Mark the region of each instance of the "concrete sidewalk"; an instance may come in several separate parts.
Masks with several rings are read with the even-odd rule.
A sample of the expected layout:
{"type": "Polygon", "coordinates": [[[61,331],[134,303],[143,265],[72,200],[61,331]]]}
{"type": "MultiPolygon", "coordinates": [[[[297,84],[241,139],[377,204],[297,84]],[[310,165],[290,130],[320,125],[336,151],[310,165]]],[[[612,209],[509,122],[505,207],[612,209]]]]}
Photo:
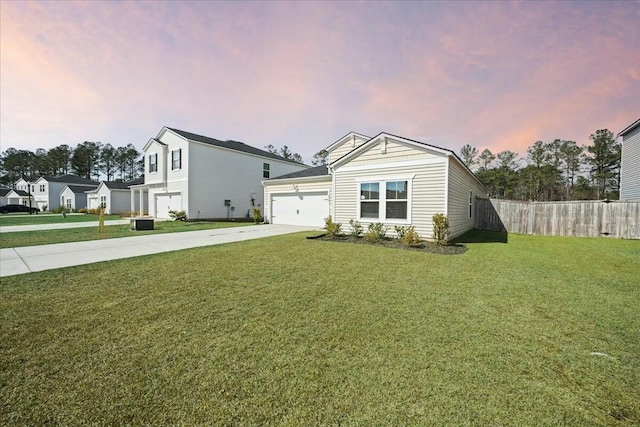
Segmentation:
{"type": "Polygon", "coordinates": [[[205,246],[255,239],[317,229],[313,227],[273,225],[257,225],[255,226],[239,227],[157,234],[110,239],[14,248],[0,249],[0,277],[4,277],[38,271],[133,257],[205,246]]]}
{"type": "MultiPolygon", "coordinates": [[[[94,227],[98,227],[99,221],[88,221],[86,222],[68,222],[48,224],[21,225],[13,226],[4,226],[0,227],[0,233],[22,232],[33,231],[75,228],[94,227]]],[[[117,220],[109,220],[105,221],[105,226],[130,224],[130,218],[125,219],[117,220]]]]}

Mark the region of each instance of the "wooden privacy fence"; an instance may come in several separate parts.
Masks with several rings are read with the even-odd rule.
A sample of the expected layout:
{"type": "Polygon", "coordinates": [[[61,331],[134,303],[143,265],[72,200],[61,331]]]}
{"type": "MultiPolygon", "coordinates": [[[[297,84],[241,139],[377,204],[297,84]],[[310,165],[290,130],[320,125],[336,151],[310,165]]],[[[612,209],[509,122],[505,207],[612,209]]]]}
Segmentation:
{"type": "Polygon", "coordinates": [[[599,201],[534,202],[523,202],[494,199],[476,199],[475,224],[476,229],[540,235],[594,237],[599,237],[603,236],[628,239],[640,239],[640,202],[616,201],[607,202],[599,201]]]}

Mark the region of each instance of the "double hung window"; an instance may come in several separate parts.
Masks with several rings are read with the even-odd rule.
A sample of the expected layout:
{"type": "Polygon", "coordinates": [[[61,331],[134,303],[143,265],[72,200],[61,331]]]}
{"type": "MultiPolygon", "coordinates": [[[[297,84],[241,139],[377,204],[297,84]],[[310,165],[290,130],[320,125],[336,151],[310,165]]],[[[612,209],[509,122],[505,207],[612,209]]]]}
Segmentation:
{"type": "Polygon", "coordinates": [[[270,164],[268,163],[263,163],[263,178],[270,178],[270,164]]]}
{"type": "Polygon", "coordinates": [[[410,180],[399,180],[393,179],[359,183],[359,218],[367,220],[389,221],[405,222],[410,221],[410,205],[409,194],[410,180]]]}
{"type": "Polygon", "coordinates": [[[158,168],[157,159],[157,153],[154,153],[149,155],[149,172],[157,172],[158,168]]]}
{"type": "Polygon", "coordinates": [[[181,169],[181,149],[177,149],[172,151],[172,170],[177,170],[181,169]]]}

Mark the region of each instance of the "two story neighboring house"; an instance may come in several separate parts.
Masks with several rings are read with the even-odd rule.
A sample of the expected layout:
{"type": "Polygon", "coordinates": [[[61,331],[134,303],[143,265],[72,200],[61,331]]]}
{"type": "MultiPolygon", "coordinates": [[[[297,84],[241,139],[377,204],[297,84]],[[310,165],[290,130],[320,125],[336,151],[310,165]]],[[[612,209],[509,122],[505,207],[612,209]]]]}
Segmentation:
{"type": "Polygon", "coordinates": [[[164,126],[155,138],[150,139],[143,149],[145,163],[144,184],[131,187],[132,212],[136,210],[133,204],[144,205],[147,199],[149,216],[168,219],[170,210],[185,211],[189,219],[222,219],[245,218],[252,214],[251,209],[258,207],[263,208],[263,188],[261,183],[263,179],[307,169],[310,167],[237,141],[224,141],[164,126]]]}
{"type": "Polygon", "coordinates": [[[621,131],[617,136],[622,139],[621,165],[620,176],[620,200],[640,200],[640,118],[621,131]]]}
{"type": "Polygon", "coordinates": [[[72,185],[86,188],[86,190],[94,189],[98,184],[97,182],[84,178],[73,175],[67,174],[58,176],[46,176],[38,178],[35,182],[29,182],[22,178],[18,180],[14,183],[15,194],[11,193],[12,203],[28,204],[28,197],[31,196],[33,207],[36,207],[43,211],[55,209],[61,205],[61,193],[67,185],[72,185]]]}
{"type": "Polygon", "coordinates": [[[435,213],[442,213],[448,216],[450,225],[450,240],[473,228],[475,217],[475,198],[487,198],[486,188],[452,151],[429,144],[382,132],[373,138],[351,132],[328,147],[328,167],[319,167],[301,172],[292,173],[264,181],[266,207],[265,218],[275,224],[322,226],[324,217],[330,214],[335,222],[339,222],[348,228],[349,220],[356,220],[366,227],[372,223],[383,223],[393,232],[393,226],[413,226],[425,238],[430,238],[433,230],[432,218],[435,213]]]}

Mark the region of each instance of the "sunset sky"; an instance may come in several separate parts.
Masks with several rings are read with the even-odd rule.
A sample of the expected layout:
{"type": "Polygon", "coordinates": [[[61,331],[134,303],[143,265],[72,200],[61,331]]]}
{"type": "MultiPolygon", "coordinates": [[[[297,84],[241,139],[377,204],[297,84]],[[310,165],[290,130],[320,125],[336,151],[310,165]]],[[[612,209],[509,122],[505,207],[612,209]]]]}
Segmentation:
{"type": "Polygon", "coordinates": [[[570,139],[586,145],[592,132],[606,127],[616,133],[640,117],[640,2],[542,2],[210,2],[72,2],[0,1],[0,141],[2,152],[10,147],[32,150],[66,144],[73,146],[86,140],[121,146],[131,142],[139,149],[165,125],[220,139],[235,139],[257,147],[286,145],[309,161],[313,154],[352,130],[372,136],[384,131],[458,151],[465,143],[497,152],[508,148],[524,156],[526,148],[537,140],[570,139]]]}

